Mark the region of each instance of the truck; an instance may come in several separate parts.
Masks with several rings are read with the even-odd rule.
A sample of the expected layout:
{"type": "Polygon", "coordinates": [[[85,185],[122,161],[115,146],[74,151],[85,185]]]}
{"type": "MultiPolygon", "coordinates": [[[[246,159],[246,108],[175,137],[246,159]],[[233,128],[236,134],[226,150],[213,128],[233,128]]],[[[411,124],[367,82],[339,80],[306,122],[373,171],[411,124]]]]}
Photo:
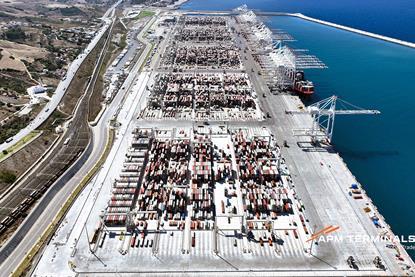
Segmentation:
{"type": "Polygon", "coordinates": [[[69,137],[67,138],[66,138],[63,144],[63,145],[67,145],[69,143],[70,139],[69,137]]]}

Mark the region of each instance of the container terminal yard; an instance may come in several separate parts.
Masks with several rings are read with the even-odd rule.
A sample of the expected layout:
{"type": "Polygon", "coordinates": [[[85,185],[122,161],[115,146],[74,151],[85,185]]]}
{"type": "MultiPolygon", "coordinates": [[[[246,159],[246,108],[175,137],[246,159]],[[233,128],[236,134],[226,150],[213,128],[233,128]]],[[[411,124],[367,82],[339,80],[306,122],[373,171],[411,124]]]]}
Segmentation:
{"type": "Polygon", "coordinates": [[[43,248],[30,273],[34,276],[177,276],[187,275],[266,276],[402,276],[415,274],[414,264],[386,222],[341,158],[331,146],[332,123],[325,128],[319,125],[320,114],[334,120],[333,114],[377,114],[376,110],[335,110],[335,101],[342,101],[334,97],[306,108],[298,97],[314,93],[314,87],[301,70],[308,68],[325,68],[325,64],[316,57],[284,46],[284,41],[294,39],[288,34],[269,30],[254,13],[244,6],[230,13],[207,13],[190,14],[184,11],[157,9],[141,33],[140,46],[144,49],[126,78],[127,92],[114,118],[115,138],[107,159],[70,208],[47,245],[43,248]],[[332,113],[325,113],[328,104],[332,113]]]}

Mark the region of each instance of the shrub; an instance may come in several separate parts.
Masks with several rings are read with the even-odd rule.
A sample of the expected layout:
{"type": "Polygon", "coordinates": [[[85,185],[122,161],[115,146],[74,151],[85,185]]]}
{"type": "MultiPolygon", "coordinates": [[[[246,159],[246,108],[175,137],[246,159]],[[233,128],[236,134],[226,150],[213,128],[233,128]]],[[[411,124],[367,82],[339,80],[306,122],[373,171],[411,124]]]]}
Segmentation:
{"type": "Polygon", "coordinates": [[[23,40],[26,38],[26,35],[24,31],[19,27],[15,27],[10,29],[5,32],[5,35],[7,39],[12,41],[23,40]]]}
{"type": "Polygon", "coordinates": [[[8,170],[3,170],[1,171],[0,172],[0,181],[8,184],[12,184],[17,178],[15,174],[12,171],[8,170]]]}

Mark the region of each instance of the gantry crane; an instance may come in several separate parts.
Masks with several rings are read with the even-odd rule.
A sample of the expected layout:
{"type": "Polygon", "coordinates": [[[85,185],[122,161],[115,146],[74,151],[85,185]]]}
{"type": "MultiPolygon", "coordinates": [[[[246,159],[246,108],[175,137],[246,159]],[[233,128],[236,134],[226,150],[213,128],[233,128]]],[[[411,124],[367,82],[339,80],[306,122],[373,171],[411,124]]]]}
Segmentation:
{"type": "Polygon", "coordinates": [[[310,114],[313,119],[311,128],[303,129],[294,129],[292,133],[296,136],[310,136],[313,142],[324,141],[328,143],[331,143],[333,133],[335,116],[338,115],[361,115],[365,114],[370,115],[380,114],[380,111],[376,110],[366,110],[352,104],[341,99],[336,96],[332,96],[328,98],[315,103],[302,110],[286,111],[287,114],[310,114]],[[336,109],[336,105],[341,105],[341,109],[336,109]]]}

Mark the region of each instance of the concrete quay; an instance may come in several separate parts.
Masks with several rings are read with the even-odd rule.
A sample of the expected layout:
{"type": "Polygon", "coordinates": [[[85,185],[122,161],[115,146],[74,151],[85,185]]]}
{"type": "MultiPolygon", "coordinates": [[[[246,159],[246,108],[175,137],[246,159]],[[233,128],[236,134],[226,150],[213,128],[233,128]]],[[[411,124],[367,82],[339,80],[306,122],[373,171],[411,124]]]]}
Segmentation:
{"type": "MultiPolygon", "coordinates": [[[[227,121],[209,120],[204,121],[186,120],[169,117],[154,119],[143,119],[138,116],[148,100],[147,89],[157,85],[153,78],[159,73],[158,67],[172,33],[168,32],[165,40],[155,45],[153,53],[142,73],[138,73],[137,86],[130,90],[117,118],[121,124],[117,130],[115,145],[102,169],[75,204],[45,250],[35,270],[35,276],[63,275],[78,276],[160,276],[236,276],[395,276],[410,275],[414,273],[405,269],[406,264],[414,269],[414,264],[400,244],[396,243],[397,250],[386,247],[387,243],[381,241],[357,240],[357,237],[376,237],[388,235],[393,236],[392,232],[360,185],[363,199],[356,199],[349,195],[350,186],[358,183],[341,158],[331,146],[314,147],[308,138],[293,137],[292,129],[311,127],[312,119],[309,114],[297,115],[286,114],[286,110],[294,110],[303,105],[297,95],[271,94],[253,55],[254,51],[242,34],[242,27],[231,17],[226,22],[233,31],[233,42],[238,48],[247,50],[240,52],[240,57],[252,85],[256,99],[263,114],[269,113],[270,117],[259,120],[246,120],[232,118],[227,121]],[[321,241],[317,244],[307,244],[307,236],[301,233],[299,237],[286,233],[298,227],[288,216],[279,214],[274,232],[284,242],[280,245],[260,244],[258,239],[248,241],[247,235],[239,235],[236,229],[190,229],[190,216],[186,216],[185,229],[169,226],[163,218],[157,219],[161,229],[152,228],[148,233],[136,231],[142,226],[135,222],[133,232],[122,225],[97,227],[100,216],[107,208],[115,180],[120,174],[132,141],[134,128],[152,128],[168,139],[177,138],[177,134],[189,134],[202,128],[213,130],[225,125],[230,130],[242,129],[258,134],[268,129],[280,147],[285,168],[280,167],[283,185],[288,185],[288,191],[295,192],[304,204],[304,216],[310,231],[308,236],[328,226],[339,226],[338,230],[333,234],[333,240],[321,241]],[[351,269],[347,263],[349,255],[355,258],[359,270],[351,269]],[[378,255],[387,270],[382,270],[374,265],[373,261],[378,255]],[[92,252],[89,235],[99,233],[103,235],[98,235],[92,252]],[[379,217],[380,228],[375,226],[371,218],[372,214],[379,217]],[[192,243],[192,234],[197,239],[192,243]],[[397,260],[396,253],[403,261],[397,260]],[[140,247],[136,239],[142,242],[140,247]]],[[[221,146],[227,145],[235,164],[235,153],[228,133],[221,133],[221,146]]],[[[214,201],[221,199],[226,181],[215,187],[214,201]]],[[[263,237],[264,229],[252,230],[263,237]]],[[[235,191],[240,189],[241,180],[237,180],[235,191]]],[[[195,68],[196,73],[204,72],[195,68]]]]}
{"type": "Polygon", "coordinates": [[[382,40],[388,42],[408,47],[413,48],[415,48],[415,43],[405,41],[385,36],[366,31],[365,31],[350,27],[322,20],[307,16],[300,13],[295,13],[291,14],[286,14],[286,15],[295,17],[299,18],[320,24],[332,27],[346,31],[355,33],[369,37],[382,40]]]}
{"type": "MultiPolygon", "coordinates": [[[[255,14],[259,16],[289,16],[298,18],[320,24],[350,32],[377,39],[396,44],[412,48],[415,48],[415,43],[406,41],[377,34],[371,32],[358,29],[322,20],[315,18],[299,13],[275,12],[270,12],[258,10],[254,10],[255,14]]],[[[185,11],[185,13],[190,15],[193,14],[197,14],[222,15],[229,15],[229,16],[238,14],[233,11],[227,11],[185,11]]]]}

